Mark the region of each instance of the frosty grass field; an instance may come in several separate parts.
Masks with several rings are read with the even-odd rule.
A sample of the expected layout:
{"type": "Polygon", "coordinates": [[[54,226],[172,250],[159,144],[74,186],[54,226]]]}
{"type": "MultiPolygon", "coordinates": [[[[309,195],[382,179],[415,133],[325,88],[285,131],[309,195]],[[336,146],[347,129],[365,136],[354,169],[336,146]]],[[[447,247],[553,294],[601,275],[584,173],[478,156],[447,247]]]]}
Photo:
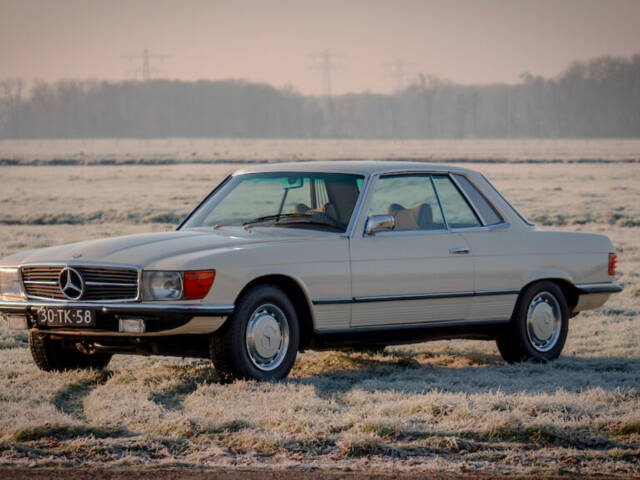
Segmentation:
{"type": "MultiPolygon", "coordinates": [[[[568,341],[560,361],[549,364],[505,365],[492,342],[444,341],[389,348],[380,354],[308,351],[300,355],[289,380],[270,384],[246,382],[221,385],[208,361],[158,357],[115,356],[107,372],[42,373],[32,364],[24,333],[13,333],[0,326],[0,464],[18,466],[193,466],[375,470],[532,473],[575,473],[640,474],[640,162],[638,143],[606,158],[614,163],[474,164],[527,216],[543,227],[607,233],[618,250],[620,279],[626,289],[598,311],[583,313],[571,321],[568,341]]],[[[177,165],[0,166],[0,256],[21,250],[93,238],[172,228],[224,175],[239,166],[227,163],[206,165],[188,163],[177,165]]],[[[531,158],[551,160],[604,157],[608,145],[592,144],[571,158],[557,143],[557,153],[531,152],[531,158]]],[[[34,153],[7,155],[14,146],[0,142],[0,156],[28,164],[34,153]]],[[[309,151],[309,158],[322,158],[317,145],[309,151]]],[[[263,148],[246,142],[243,152],[263,148]]],[[[48,158],[70,157],[75,149],[48,158]]],[[[132,158],[158,158],[138,152],[132,158]]],[[[504,158],[529,158],[505,152],[504,158]]],[[[478,144],[479,152],[492,149],[478,144]]],[[[492,160],[483,153],[477,160],[492,160]]]]}

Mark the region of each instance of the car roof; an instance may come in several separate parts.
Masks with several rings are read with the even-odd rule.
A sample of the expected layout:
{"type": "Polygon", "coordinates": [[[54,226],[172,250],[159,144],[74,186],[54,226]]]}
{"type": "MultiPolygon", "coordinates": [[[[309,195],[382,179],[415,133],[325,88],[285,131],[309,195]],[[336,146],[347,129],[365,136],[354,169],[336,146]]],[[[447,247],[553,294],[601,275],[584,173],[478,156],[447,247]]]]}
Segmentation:
{"type": "Polygon", "coordinates": [[[337,172],[368,174],[401,172],[406,171],[419,171],[469,173],[473,170],[446,164],[419,162],[395,161],[302,161],[300,162],[290,162],[262,164],[244,168],[235,172],[235,174],[266,172],[337,172]]]}

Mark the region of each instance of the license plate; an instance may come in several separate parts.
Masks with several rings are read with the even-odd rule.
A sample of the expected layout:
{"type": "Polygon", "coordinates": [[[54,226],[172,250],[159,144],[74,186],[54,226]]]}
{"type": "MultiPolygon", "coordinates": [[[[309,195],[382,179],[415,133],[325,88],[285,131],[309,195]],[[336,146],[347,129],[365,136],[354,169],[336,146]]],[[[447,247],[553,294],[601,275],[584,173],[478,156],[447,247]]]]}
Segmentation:
{"type": "Polygon", "coordinates": [[[66,309],[60,308],[42,307],[37,310],[37,321],[39,325],[46,326],[59,326],[82,327],[90,327],[95,326],[96,320],[96,314],[94,310],[82,309],[66,309]]]}

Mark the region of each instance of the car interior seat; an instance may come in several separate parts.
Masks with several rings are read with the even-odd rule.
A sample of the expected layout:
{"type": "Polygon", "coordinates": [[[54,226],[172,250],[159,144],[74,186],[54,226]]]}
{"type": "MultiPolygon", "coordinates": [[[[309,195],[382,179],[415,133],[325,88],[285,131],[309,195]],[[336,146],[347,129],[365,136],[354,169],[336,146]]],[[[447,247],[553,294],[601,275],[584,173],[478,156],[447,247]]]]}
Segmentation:
{"type": "Polygon", "coordinates": [[[395,222],[394,230],[428,230],[433,229],[433,219],[432,208],[429,204],[423,203],[416,206],[410,209],[405,208],[399,204],[394,203],[389,205],[388,210],[388,214],[393,215],[395,222]]]}

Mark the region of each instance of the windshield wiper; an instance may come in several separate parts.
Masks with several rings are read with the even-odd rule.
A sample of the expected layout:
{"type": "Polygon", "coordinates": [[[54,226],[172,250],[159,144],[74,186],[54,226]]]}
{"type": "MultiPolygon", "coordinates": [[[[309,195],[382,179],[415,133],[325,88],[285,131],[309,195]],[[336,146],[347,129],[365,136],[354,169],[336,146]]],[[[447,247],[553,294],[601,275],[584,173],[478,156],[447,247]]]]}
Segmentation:
{"type": "Polygon", "coordinates": [[[270,221],[275,220],[276,222],[282,218],[299,217],[306,217],[309,215],[298,213],[287,213],[283,214],[275,214],[257,217],[253,219],[245,221],[242,225],[244,226],[256,224],[270,221]]]}
{"type": "Polygon", "coordinates": [[[285,226],[298,224],[319,225],[335,229],[341,231],[345,230],[337,222],[330,217],[325,218],[321,217],[319,218],[315,215],[307,213],[286,213],[284,214],[275,214],[258,217],[247,221],[243,223],[243,226],[253,225],[265,222],[274,221],[274,226],[285,226]],[[281,221],[282,218],[286,221],[281,221]]]}
{"type": "Polygon", "coordinates": [[[289,221],[281,222],[277,222],[273,225],[286,227],[286,226],[303,224],[304,225],[316,225],[333,229],[337,231],[343,232],[344,228],[335,223],[331,221],[321,221],[316,219],[308,218],[303,218],[299,219],[294,219],[289,221]]]}

